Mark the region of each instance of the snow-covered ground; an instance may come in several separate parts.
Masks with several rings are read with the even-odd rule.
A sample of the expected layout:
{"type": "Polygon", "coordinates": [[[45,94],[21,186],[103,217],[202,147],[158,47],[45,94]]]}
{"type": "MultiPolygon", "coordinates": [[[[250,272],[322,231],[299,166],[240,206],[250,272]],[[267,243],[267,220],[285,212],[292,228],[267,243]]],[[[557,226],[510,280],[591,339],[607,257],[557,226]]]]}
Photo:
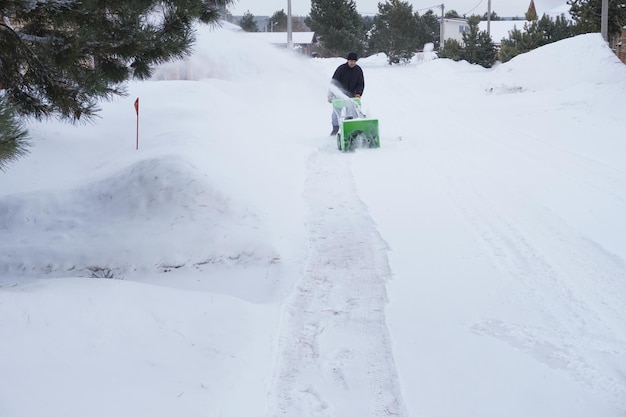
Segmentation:
{"type": "Polygon", "coordinates": [[[330,107],[325,99],[330,77],[343,58],[310,60],[249,40],[231,29],[201,30],[193,58],[161,67],[152,81],[129,85],[129,96],[102,105],[101,118],[84,127],[52,122],[28,125],[33,141],[31,154],[0,174],[0,415],[8,417],[161,416],[419,417],[623,417],[626,413],[626,122],[626,70],[596,34],[581,36],[542,48],[491,69],[440,59],[417,59],[409,66],[388,66],[383,55],[360,60],[366,76],[364,109],[381,122],[381,148],[340,153],[330,133],[330,107]],[[135,98],[139,98],[139,150],[136,146],[135,98]]]}

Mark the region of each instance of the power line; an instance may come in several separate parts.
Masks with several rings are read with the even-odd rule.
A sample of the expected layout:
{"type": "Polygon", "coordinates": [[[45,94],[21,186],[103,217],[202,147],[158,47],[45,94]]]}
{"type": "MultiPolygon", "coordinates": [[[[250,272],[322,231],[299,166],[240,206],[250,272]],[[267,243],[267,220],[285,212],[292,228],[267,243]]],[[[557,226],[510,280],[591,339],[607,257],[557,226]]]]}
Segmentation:
{"type": "Polygon", "coordinates": [[[441,4],[436,4],[438,5],[434,5],[429,7],[413,10],[417,12],[425,10],[429,10],[441,8],[441,4]]]}
{"type": "Polygon", "coordinates": [[[464,16],[470,13],[480,6],[483,2],[485,0],[481,0],[478,4],[468,11],[463,14],[464,16]]]}

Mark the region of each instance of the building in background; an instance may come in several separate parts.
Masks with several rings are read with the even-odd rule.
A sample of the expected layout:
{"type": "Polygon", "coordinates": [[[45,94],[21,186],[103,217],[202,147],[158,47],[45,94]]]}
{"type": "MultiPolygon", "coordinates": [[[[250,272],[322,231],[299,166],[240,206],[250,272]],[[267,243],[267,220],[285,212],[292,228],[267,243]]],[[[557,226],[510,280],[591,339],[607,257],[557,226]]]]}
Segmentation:
{"type": "MultiPolygon", "coordinates": [[[[311,57],[315,55],[318,41],[315,32],[292,32],[292,38],[293,48],[302,54],[311,57]]],[[[255,38],[276,46],[279,47],[287,48],[288,42],[287,36],[288,36],[287,32],[245,32],[241,35],[255,38]]]]}

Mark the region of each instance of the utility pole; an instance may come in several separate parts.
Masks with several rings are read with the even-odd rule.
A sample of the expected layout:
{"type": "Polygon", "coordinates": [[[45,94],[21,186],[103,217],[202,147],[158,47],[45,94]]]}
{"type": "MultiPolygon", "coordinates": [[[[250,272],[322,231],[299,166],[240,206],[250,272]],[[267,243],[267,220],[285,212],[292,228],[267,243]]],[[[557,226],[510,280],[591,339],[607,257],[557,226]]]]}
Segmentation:
{"type": "Polygon", "coordinates": [[[441,15],[440,34],[440,50],[442,50],[444,46],[444,4],[442,4],[440,5],[441,9],[441,15]]]}
{"type": "Polygon", "coordinates": [[[487,23],[487,32],[490,37],[490,31],[491,13],[491,0],[488,0],[488,6],[487,23]]]}
{"type": "Polygon", "coordinates": [[[292,29],[292,25],[291,4],[291,0],[288,0],[288,4],[287,23],[287,41],[289,51],[293,50],[292,29]]]}
{"type": "Polygon", "coordinates": [[[603,38],[607,43],[608,41],[608,0],[602,0],[601,15],[601,33],[603,38]]]}

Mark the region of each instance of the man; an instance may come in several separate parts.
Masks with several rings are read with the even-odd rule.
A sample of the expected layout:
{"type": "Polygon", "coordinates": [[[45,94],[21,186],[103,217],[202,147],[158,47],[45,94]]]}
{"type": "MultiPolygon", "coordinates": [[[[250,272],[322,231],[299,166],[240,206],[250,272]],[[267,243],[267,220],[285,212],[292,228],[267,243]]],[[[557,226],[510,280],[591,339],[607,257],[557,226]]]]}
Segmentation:
{"type": "MultiPolygon", "coordinates": [[[[333,84],[340,88],[345,95],[351,98],[359,98],[362,96],[364,89],[364,76],[361,67],[357,65],[358,55],[354,52],[350,52],[347,57],[347,62],[339,66],[335,71],[331,81],[333,84]]],[[[331,136],[337,134],[339,129],[339,122],[337,112],[333,108],[332,121],[332,129],[331,136]]],[[[328,99],[330,103],[334,97],[331,92],[328,99]]]]}

